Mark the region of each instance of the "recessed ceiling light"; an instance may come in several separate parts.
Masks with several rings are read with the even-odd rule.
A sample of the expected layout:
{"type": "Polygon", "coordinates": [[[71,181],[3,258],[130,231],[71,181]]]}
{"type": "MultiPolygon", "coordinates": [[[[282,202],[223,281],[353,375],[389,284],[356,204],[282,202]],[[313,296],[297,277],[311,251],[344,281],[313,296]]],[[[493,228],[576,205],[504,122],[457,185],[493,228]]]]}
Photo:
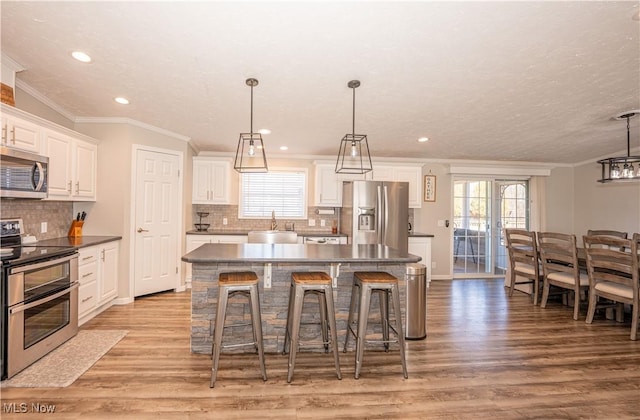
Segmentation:
{"type": "Polygon", "coordinates": [[[261,134],[266,135],[271,133],[271,130],[267,129],[260,129],[259,132],[261,134]]]}
{"type": "Polygon", "coordinates": [[[123,97],[117,97],[113,99],[118,103],[123,105],[127,105],[131,102],[129,100],[123,97]]]}
{"type": "Polygon", "coordinates": [[[88,63],[92,61],[91,57],[87,54],[83,52],[79,51],[75,51],[71,54],[73,58],[84,63],[88,63]]]}
{"type": "Polygon", "coordinates": [[[280,150],[284,151],[288,150],[288,147],[286,146],[280,146],[280,150]]]}
{"type": "Polygon", "coordinates": [[[423,143],[428,141],[430,139],[427,137],[422,137],[418,139],[418,142],[423,143]]]}

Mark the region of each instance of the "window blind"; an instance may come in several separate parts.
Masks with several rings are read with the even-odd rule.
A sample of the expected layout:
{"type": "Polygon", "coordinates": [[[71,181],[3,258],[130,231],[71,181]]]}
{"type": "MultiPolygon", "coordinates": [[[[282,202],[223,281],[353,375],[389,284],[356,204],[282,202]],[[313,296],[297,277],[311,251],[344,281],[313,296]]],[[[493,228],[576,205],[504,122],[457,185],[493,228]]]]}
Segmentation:
{"type": "Polygon", "coordinates": [[[239,218],[271,218],[273,211],[278,219],[289,219],[306,218],[306,170],[272,170],[266,173],[241,173],[241,191],[239,218]]]}

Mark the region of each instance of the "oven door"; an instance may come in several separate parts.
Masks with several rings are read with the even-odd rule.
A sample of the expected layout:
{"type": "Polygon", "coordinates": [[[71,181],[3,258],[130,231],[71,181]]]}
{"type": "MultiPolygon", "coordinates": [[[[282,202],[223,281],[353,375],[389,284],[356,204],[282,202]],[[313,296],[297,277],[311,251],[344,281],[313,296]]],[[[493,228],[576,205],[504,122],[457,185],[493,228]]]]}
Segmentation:
{"type": "Polygon", "coordinates": [[[77,281],[67,288],[38,300],[9,307],[8,325],[7,374],[10,378],[78,333],[78,285],[77,281]]]}
{"type": "Polygon", "coordinates": [[[51,258],[46,260],[9,268],[8,283],[8,306],[5,314],[7,318],[6,345],[6,363],[7,377],[11,377],[78,333],[78,269],[77,254],[51,258]]]}

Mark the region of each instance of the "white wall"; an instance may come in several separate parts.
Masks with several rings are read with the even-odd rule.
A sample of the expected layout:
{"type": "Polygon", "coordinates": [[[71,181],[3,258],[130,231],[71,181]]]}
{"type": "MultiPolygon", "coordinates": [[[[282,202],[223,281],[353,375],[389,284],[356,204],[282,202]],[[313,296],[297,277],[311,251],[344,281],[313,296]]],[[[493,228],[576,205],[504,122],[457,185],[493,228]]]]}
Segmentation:
{"type": "Polygon", "coordinates": [[[574,232],[578,237],[580,244],[582,235],[585,235],[588,229],[608,229],[628,232],[630,235],[635,232],[640,232],[640,182],[626,182],[601,184],[597,182],[601,174],[600,166],[594,162],[573,168],[575,180],[574,185],[574,232]]]}
{"type": "MultiPolygon", "coordinates": [[[[191,186],[191,148],[186,142],[135,126],[127,124],[93,123],[84,123],[75,125],[75,130],[100,140],[98,150],[97,201],[93,203],[74,203],[74,212],[86,210],[88,223],[83,227],[83,235],[115,235],[122,236],[120,251],[119,286],[119,299],[133,299],[130,295],[130,265],[133,261],[131,214],[131,172],[132,148],[133,144],[144,145],[183,152],[186,169],[183,169],[183,218],[180,222],[184,230],[190,224],[191,186]]],[[[185,237],[180,238],[180,249],[184,249],[185,237]]]]}
{"type": "Polygon", "coordinates": [[[544,178],[545,185],[544,218],[545,223],[541,227],[541,231],[550,231],[566,233],[572,233],[574,230],[574,177],[573,168],[569,167],[562,167],[553,169],[550,176],[544,178]]]}
{"type": "Polygon", "coordinates": [[[25,92],[19,88],[15,88],[14,92],[16,107],[32,114],[70,129],[74,130],[74,124],[71,120],[25,92]]]}

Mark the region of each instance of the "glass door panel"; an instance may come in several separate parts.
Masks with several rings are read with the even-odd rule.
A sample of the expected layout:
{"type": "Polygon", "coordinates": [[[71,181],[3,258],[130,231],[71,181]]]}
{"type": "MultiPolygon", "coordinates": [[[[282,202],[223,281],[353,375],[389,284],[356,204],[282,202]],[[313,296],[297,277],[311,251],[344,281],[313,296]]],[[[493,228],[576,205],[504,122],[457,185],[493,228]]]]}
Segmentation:
{"type": "Polygon", "coordinates": [[[454,277],[491,277],[505,275],[508,259],[502,229],[512,227],[527,228],[529,219],[528,194],[528,180],[497,180],[493,178],[454,180],[454,202],[453,257],[454,277]]]}

